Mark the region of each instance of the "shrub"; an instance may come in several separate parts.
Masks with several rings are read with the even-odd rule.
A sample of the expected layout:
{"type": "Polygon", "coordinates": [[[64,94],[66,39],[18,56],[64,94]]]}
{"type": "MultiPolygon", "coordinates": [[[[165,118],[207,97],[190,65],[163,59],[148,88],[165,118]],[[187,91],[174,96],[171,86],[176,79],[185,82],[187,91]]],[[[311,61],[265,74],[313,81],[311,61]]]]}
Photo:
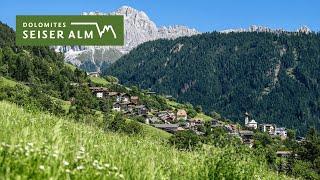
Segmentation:
{"type": "Polygon", "coordinates": [[[135,121],[129,120],[127,121],[123,115],[124,114],[118,113],[113,117],[106,115],[105,116],[106,125],[106,129],[116,132],[122,132],[131,135],[136,134],[140,134],[142,131],[142,125],[135,121]]]}
{"type": "Polygon", "coordinates": [[[131,135],[136,134],[141,134],[142,130],[142,125],[135,121],[131,121],[127,122],[122,130],[124,131],[122,132],[124,132],[131,135]]]}
{"type": "Polygon", "coordinates": [[[194,150],[199,144],[200,140],[199,136],[193,131],[191,130],[188,130],[184,131],[180,131],[178,132],[173,136],[169,139],[169,142],[177,148],[183,150],[194,150]]]}

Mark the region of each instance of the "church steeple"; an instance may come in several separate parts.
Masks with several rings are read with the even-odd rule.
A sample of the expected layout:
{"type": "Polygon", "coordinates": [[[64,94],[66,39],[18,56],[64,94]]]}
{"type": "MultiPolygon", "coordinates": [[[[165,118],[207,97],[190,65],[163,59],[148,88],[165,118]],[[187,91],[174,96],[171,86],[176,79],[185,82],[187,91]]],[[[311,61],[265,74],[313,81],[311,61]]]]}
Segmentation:
{"type": "Polygon", "coordinates": [[[245,114],[245,124],[246,126],[249,122],[249,118],[250,116],[248,112],[245,112],[244,116],[245,114]]]}

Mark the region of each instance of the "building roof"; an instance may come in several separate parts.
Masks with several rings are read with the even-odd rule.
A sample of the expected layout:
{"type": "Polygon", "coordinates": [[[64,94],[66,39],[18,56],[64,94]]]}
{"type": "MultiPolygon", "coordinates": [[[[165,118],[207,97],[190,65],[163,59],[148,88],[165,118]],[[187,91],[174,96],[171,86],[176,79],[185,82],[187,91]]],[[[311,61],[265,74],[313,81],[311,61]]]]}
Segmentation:
{"type": "Polygon", "coordinates": [[[110,96],[114,96],[119,94],[119,92],[108,92],[109,97],[110,96]]]}
{"type": "Polygon", "coordinates": [[[278,127],[280,128],[275,128],[275,131],[286,131],[286,128],[284,127],[278,127]]]}
{"type": "Polygon", "coordinates": [[[130,102],[121,102],[118,104],[123,105],[134,105],[134,103],[130,102]]]}
{"type": "Polygon", "coordinates": [[[255,132],[246,130],[243,130],[239,131],[239,134],[242,135],[254,135],[254,133],[255,132]]]}
{"type": "Polygon", "coordinates": [[[257,124],[257,122],[256,121],[252,119],[248,124],[257,124]]]}
{"type": "Polygon", "coordinates": [[[112,106],[115,106],[119,107],[121,105],[117,102],[112,104],[114,105],[112,106]]]}
{"type": "Polygon", "coordinates": [[[179,128],[178,126],[177,131],[181,131],[186,130],[184,128],[180,127],[179,128]]]}
{"type": "Polygon", "coordinates": [[[140,98],[137,96],[131,96],[131,100],[138,100],[140,98]]]}
{"type": "Polygon", "coordinates": [[[292,151],[277,151],[276,154],[279,155],[288,155],[292,154],[292,151]]]}
{"type": "Polygon", "coordinates": [[[152,123],[154,123],[160,121],[157,117],[153,117],[149,119],[152,123]]]}
{"type": "Polygon", "coordinates": [[[191,118],[193,119],[189,119],[186,121],[191,122],[203,122],[203,120],[196,118],[191,118]]]}
{"type": "Polygon", "coordinates": [[[177,112],[177,116],[187,116],[187,112],[183,109],[179,109],[177,112]]]}
{"type": "Polygon", "coordinates": [[[140,106],[135,106],[136,109],[140,109],[145,108],[145,105],[138,105],[140,106]]]}
{"type": "Polygon", "coordinates": [[[275,124],[269,124],[264,123],[260,124],[260,126],[275,126],[275,124]]]}
{"type": "Polygon", "coordinates": [[[88,72],[87,74],[89,75],[98,74],[100,73],[98,72],[88,72]]]}
{"type": "Polygon", "coordinates": [[[95,91],[108,91],[108,88],[102,87],[89,87],[90,90],[95,91]]]}
{"type": "Polygon", "coordinates": [[[159,128],[177,128],[180,126],[177,124],[153,124],[154,127],[159,128]]]}
{"type": "Polygon", "coordinates": [[[131,96],[129,94],[125,93],[120,93],[120,96],[131,96]]]}

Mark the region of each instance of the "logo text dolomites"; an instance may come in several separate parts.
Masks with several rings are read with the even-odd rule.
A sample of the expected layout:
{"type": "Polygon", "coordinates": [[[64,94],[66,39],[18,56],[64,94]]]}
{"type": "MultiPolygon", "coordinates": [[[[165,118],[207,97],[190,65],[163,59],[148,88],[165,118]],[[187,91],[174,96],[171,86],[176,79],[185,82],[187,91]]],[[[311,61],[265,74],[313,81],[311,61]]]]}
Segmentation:
{"type": "Polygon", "coordinates": [[[123,45],[124,39],[124,35],[123,16],[17,16],[17,38],[16,40],[18,45],[123,45]]]}

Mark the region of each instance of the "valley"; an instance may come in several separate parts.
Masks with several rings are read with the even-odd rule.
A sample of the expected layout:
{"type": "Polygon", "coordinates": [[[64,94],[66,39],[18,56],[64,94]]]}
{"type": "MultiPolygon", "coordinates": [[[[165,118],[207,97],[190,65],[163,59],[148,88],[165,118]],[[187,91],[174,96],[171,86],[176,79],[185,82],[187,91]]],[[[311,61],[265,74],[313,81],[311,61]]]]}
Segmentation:
{"type": "Polygon", "coordinates": [[[143,89],[150,89],[158,93],[172,96],[180,102],[188,102],[196,106],[201,106],[206,113],[211,114],[216,112],[235,122],[242,122],[244,112],[250,112],[259,123],[275,123],[285,127],[297,130],[298,134],[302,135],[311,127],[320,128],[319,117],[319,71],[319,34],[313,33],[308,34],[295,32],[288,32],[279,34],[267,32],[255,32],[223,33],[213,32],[189,37],[185,37],[174,40],[160,40],[144,43],[102,71],[104,75],[110,75],[118,77],[121,83],[128,85],[135,85],[143,89]]]}
{"type": "MultiPolygon", "coordinates": [[[[153,22],[146,13],[128,6],[122,6],[113,12],[83,12],[83,16],[100,15],[123,15],[125,28],[125,46],[16,46],[16,31],[1,21],[0,24],[0,179],[262,179],[320,179],[320,93],[319,89],[320,75],[320,34],[304,26],[295,31],[289,31],[253,25],[246,29],[230,29],[203,33],[185,26],[160,26],[153,22]]],[[[104,33],[97,26],[100,36],[104,33]]],[[[89,21],[89,25],[99,25],[89,21]]],[[[108,31],[108,25],[102,29],[108,31]]],[[[83,35],[75,33],[74,37],[83,35]]],[[[67,6],[69,11],[73,6],[67,6]]]]}

